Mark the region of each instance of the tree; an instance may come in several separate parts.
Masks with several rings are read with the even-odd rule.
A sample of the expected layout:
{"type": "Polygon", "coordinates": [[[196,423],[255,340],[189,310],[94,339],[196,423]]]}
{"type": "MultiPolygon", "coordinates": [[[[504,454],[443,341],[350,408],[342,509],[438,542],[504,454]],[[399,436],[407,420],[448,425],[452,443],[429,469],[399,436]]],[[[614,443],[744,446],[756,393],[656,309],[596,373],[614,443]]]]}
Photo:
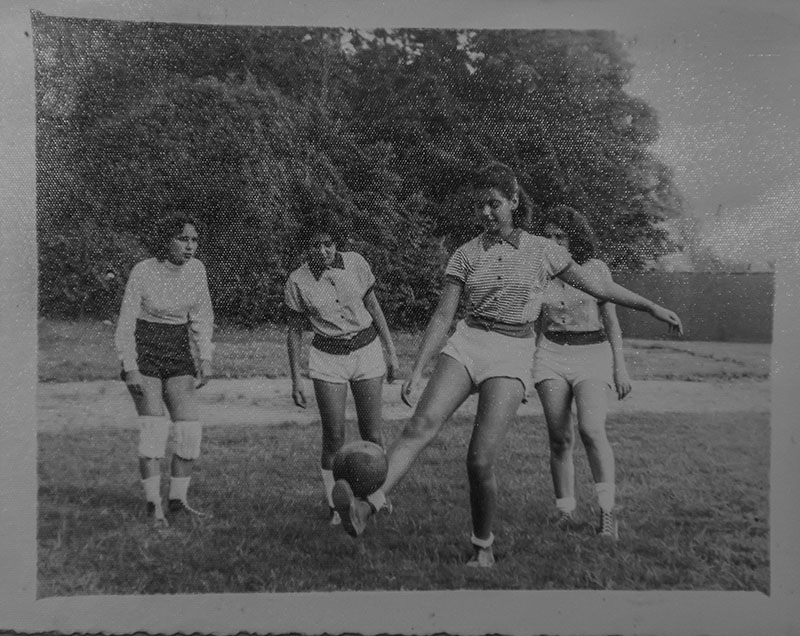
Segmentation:
{"type": "MultiPolygon", "coordinates": [[[[420,327],[434,307],[448,250],[478,231],[471,221],[468,187],[473,170],[490,159],[511,164],[535,206],[568,203],[587,215],[600,236],[603,253],[612,266],[636,268],[673,248],[659,222],[680,212],[681,202],[670,170],[649,150],[659,133],[656,115],[646,103],[624,92],[633,66],[616,34],[604,31],[483,31],[416,29],[353,31],[337,28],[283,27],[233,27],[74,20],[34,14],[37,61],[37,137],[41,273],[58,278],[67,252],[92,271],[80,249],[104,262],[113,248],[133,259],[148,245],[148,230],[156,219],[172,212],[192,213],[205,228],[202,250],[219,319],[254,324],[279,319],[284,279],[300,260],[292,238],[308,216],[323,210],[350,230],[350,244],[370,259],[378,279],[378,291],[394,326],[420,327]],[[82,245],[82,232],[96,245],[82,245]]],[[[79,298],[60,300],[47,293],[41,311],[85,312],[79,298]]],[[[77,288],[94,289],[96,276],[68,280],[77,288]]]]}

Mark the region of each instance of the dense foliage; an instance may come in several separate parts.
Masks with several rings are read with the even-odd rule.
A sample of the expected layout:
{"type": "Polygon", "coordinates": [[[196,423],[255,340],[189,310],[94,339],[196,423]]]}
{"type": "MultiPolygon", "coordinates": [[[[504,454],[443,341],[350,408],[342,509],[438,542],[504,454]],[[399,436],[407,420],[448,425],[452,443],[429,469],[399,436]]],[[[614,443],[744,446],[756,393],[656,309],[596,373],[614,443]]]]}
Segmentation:
{"type": "Polygon", "coordinates": [[[206,226],[201,256],[208,269],[218,319],[250,325],[279,321],[283,281],[300,260],[292,238],[309,214],[323,209],[348,228],[351,245],[371,261],[386,314],[394,327],[417,327],[426,320],[435,303],[448,250],[474,233],[464,200],[467,174],[488,159],[504,161],[516,170],[534,206],[567,203],[587,214],[600,236],[603,254],[612,267],[634,269],[674,248],[657,223],[682,211],[670,170],[649,149],[658,136],[657,116],[651,107],[623,90],[633,71],[623,43],[610,31],[475,31],[407,29],[356,31],[338,28],[201,26],[66,19],[35,14],[38,185],[41,311],[42,315],[114,317],[128,269],[146,252],[148,229],[164,214],[189,211],[206,226]]]}

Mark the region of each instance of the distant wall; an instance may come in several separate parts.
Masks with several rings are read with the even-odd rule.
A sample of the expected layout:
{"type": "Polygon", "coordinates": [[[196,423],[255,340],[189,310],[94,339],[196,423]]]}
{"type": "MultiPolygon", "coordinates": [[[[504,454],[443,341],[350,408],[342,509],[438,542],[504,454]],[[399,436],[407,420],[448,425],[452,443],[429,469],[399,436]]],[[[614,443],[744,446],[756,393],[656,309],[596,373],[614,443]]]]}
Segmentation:
{"type": "MultiPolygon", "coordinates": [[[[678,313],[684,323],[685,339],[702,341],[771,342],[774,292],[774,275],[770,273],[688,273],[654,272],[614,272],[616,282],[678,313]]],[[[643,313],[620,307],[618,313],[624,337],[632,338],[655,339],[668,337],[665,326],[643,313]]]]}

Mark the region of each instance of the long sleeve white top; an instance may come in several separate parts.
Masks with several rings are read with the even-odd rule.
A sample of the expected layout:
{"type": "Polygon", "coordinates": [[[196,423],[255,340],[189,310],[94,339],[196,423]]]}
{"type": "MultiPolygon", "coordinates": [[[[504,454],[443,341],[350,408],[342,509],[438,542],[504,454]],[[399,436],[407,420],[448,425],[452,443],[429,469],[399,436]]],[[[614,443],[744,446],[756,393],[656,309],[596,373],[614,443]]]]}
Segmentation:
{"type": "Polygon", "coordinates": [[[201,360],[211,360],[213,352],[212,336],[213,330],[213,312],[205,267],[199,260],[193,258],[182,265],[150,258],[137,263],[132,270],[128,279],[119,315],[115,337],[116,351],[125,371],[138,370],[135,337],[136,321],[140,319],[151,322],[178,325],[188,323],[196,353],[201,360]]]}

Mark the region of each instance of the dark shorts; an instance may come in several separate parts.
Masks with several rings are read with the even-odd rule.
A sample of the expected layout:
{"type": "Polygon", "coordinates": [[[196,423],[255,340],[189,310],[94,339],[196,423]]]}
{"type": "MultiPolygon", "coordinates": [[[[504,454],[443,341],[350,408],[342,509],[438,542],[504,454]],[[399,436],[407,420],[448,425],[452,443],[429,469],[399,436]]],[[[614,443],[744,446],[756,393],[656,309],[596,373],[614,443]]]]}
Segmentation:
{"type": "MultiPolygon", "coordinates": [[[[138,368],[141,374],[146,376],[159,378],[163,380],[173,377],[186,375],[193,376],[197,374],[189,338],[189,328],[187,324],[177,325],[166,324],[137,320],[135,335],[138,368]]],[[[124,370],[121,375],[124,382],[124,370]]]]}

